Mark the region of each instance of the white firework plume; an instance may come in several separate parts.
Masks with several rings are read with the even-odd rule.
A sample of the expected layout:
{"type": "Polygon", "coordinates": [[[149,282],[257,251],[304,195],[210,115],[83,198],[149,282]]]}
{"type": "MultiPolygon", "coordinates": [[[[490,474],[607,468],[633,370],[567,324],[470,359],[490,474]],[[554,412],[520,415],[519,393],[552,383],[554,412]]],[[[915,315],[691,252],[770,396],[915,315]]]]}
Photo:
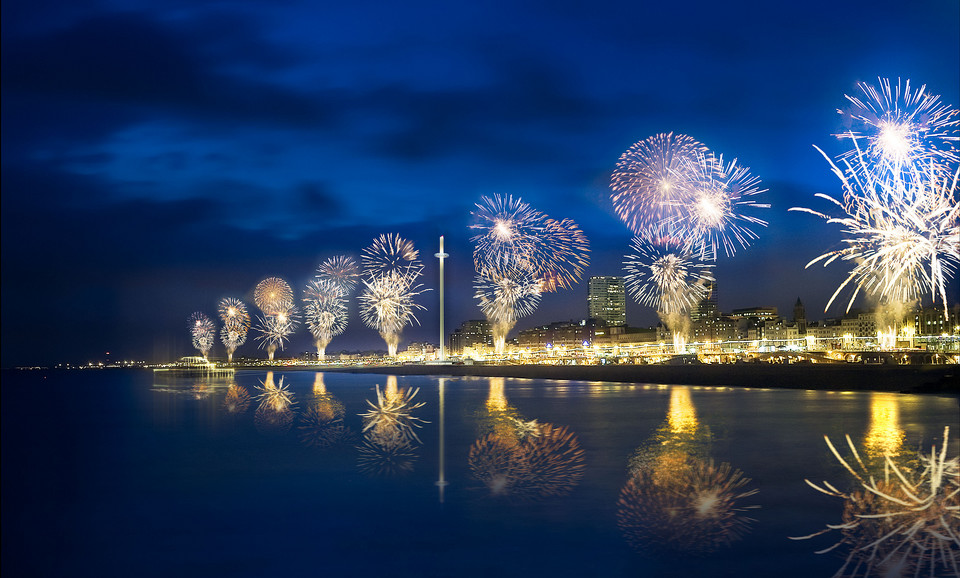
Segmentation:
{"type": "Polygon", "coordinates": [[[393,233],[380,236],[362,252],[363,273],[367,279],[382,277],[400,277],[406,279],[409,284],[413,284],[422,272],[423,266],[419,260],[419,254],[412,242],[393,233]]]}
{"type": "Polygon", "coordinates": [[[348,322],[347,309],[343,288],[336,282],[332,280],[315,280],[308,283],[303,297],[306,322],[311,333],[314,337],[319,356],[324,356],[326,347],[334,336],[342,334],[345,330],[348,322]]]}
{"type": "Polygon", "coordinates": [[[233,354],[237,348],[245,342],[251,322],[250,316],[244,303],[237,298],[224,298],[219,302],[218,310],[223,326],[221,330],[221,340],[226,348],[228,355],[228,361],[232,361],[233,354]]]}
{"type": "Polygon", "coordinates": [[[291,306],[285,310],[269,315],[259,316],[256,328],[260,334],[255,338],[259,342],[259,347],[267,350],[270,361],[273,359],[277,349],[281,350],[294,332],[298,324],[296,308],[291,306]]]}
{"type": "Polygon", "coordinates": [[[426,308],[414,302],[414,298],[422,292],[420,284],[414,285],[408,276],[398,273],[393,273],[363,280],[364,289],[359,296],[361,318],[367,326],[377,330],[388,346],[388,351],[391,356],[395,355],[403,328],[414,323],[420,324],[413,312],[426,308]]]}
{"type": "Polygon", "coordinates": [[[204,314],[200,312],[195,312],[190,316],[188,325],[191,335],[193,346],[200,351],[204,358],[206,358],[216,338],[216,327],[212,320],[204,314]]]}
{"type": "Polygon", "coordinates": [[[479,302],[480,309],[492,324],[495,350],[500,354],[505,350],[506,337],[518,319],[535,311],[541,296],[541,281],[527,268],[516,265],[512,267],[499,269],[491,267],[483,270],[475,278],[475,297],[479,302]]]}

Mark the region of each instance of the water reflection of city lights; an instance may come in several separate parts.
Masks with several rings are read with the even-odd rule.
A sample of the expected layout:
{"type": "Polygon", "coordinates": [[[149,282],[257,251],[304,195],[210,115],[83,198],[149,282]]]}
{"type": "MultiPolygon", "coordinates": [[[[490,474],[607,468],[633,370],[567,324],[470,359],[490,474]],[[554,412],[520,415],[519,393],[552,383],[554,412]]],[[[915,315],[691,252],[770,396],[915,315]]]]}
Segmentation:
{"type": "Polygon", "coordinates": [[[949,429],[945,427],[941,448],[932,447],[929,454],[919,453],[916,467],[896,461],[893,456],[885,456],[882,476],[876,478],[861,459],[850,437],[846,437],[852,458],[845,459],[825,435],[826,443],[835,457],[860,485],[854,491],[844,492],[827,482],[819,486],[806,480],[811,487],[827,495],[844,499],[844,506],[840,524],[828,524],[827,528],[813,534],[792,539],[801,540],[836,531],[840,533],[839,541],[817,552],[824,553],[839,549],[848,549],[843,565],[834,576],[960,576],[960,459],[946,457],[949,429]]]}
{"type": "Polygon", "coordinates": [[[898,457],[902,450],[905,434],[899,423],[899,395],[887,393],[872,393],[870,400],[871,417],[868,431],[864,443],[867,455],[872,458],[881,458],[885,456],[898,457]]]}

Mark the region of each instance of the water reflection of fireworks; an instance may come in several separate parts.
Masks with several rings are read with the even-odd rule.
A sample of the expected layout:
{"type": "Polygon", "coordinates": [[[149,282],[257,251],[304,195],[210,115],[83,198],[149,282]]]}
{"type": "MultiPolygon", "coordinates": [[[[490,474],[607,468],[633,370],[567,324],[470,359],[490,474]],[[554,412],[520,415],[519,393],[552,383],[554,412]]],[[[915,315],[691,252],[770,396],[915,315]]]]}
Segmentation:
{"type": "Polygon", "coordinates": [[[411,412],[423,406],[425,402],[413,402],[413,399],[419,391],[419,387],[413,390],[401,389],[395,393],[389,392],[381,392],[379,385],[376,386],[377,404],[367,401],[371,409],[361,415],[364,423],[363,434],[392,431],[396,431],[400,437],[413,440],[419,443],[420,439],[415,432],[415,428],[422,428],[422,424],[427,422],[413,415],[411,412]]]}
{"type": "Polygon", "coordinates": [[[636,549],[661,548],[689,553],[709,553],[740,539],[749,529],[754,520],[743,513],[758,506],[740,506],[741,500],[756,494],[757,490],[744,489],[751,480],[725,462],[716,467],[713,461],[688,458],[679,464],[670,462],[671,468],[654,467],[637,470],[621,491],[618,503],[618,525],[630,545],[636,549]]]}
{"type": "Polygon", "coordinates": [[[289,430],[294,420],[294,413],[291,409],[294,403],[292,393],[284,383],[282,375],[278,384],[273,383],[273,372],[268,372],[266,378],[262,383],[263,387],[259,389],[263,392],[257,396],[260,402],[254,417],[256,428],[263,433],[283,433],[289,430]]]}
{"type": "Polygon", "coordinates": [[[223,403],[223,407],[228,413],[237,414],[246,412],[251,402],[251,397],[248,391],[243,387],[232,383],[229,387],[223,403]]]}
{"type": "Polygon", "coordinates": [[[364,436],[363,440],[358,447],[358,467],[361,472],[372,475],[395,476],[406,474],[412,471],[417,458],[416,447],[411,440],[398,435],[382,432],[370,432],[364,436]]]}
{"type": "Polygon", "coordinates": [[[949,428],[945,428],[939,455],[933,446],[929,455],[919,454],[919,466],[913,471],[909,467],[898,466],[889,455],[885,459],[882,479],[875,479],[861,459],[850,437],[846,438],[854,460],[845,460],[825,435],[826,443],[836,458],[860,485],[861,489],[846,494],[826,481],[820,486],[806,480],[811,487],[827,495],[841,498],[845,501],[841,524],[828,524],[826,529],[813,534],[792,539],[807,539],[836,530],[840,530],[840,539],[833,545],[816,553],[832,551],[842,546],[850,549],[844,563],[834,576],[866,576],[937,575],[938,569],[956,577],[960,573],[960,457],[946,458],[949,428]]]}
{"type": "Polygon", "coordinates": [[[576,435],[565,427],[558,427],[550,423],[520,422],[517,435],[487,434],[472,445],[469,452],[469,463],[472,474],[486,486],[493,495],[528,500],[549,497],[563,496],[569,494],[582,478],[585,470],[583,454],[576,435]]]}
{"type": "Polygon", "coordinates": [[[350,431],[344,424],[343,419],[345,412],[343,404],[328,394],[324,394],[319,400],[300,416],[299,434],[302,442],[307,446],[319,448],[326,448],[345,441],[350,437],[350,431]]]}

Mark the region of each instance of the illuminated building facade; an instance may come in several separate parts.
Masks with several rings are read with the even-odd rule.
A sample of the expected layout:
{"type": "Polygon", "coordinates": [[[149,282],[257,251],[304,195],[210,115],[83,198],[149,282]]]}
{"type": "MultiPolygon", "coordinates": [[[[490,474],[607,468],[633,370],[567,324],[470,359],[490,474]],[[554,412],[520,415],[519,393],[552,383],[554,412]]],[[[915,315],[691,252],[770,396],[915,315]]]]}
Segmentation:
{"type": "Polygon", "coordinates": [[[455,355],[461,355],[466,348],[489,347],[493,348],[493,335],[491,325],[488,320],[470,320],[462,323],[460,327],[453,332],[449,337],[449,344],[450,354],[455,355]]]}
{"type": "Polygon", "coordinates": [[[588,286],[588,313],[590,318],[602,320],[609,326],[621,326],[626,325],[626,300],[624,280],[622,277],[608,276],[594,276],[589,279],[588,286]]]}

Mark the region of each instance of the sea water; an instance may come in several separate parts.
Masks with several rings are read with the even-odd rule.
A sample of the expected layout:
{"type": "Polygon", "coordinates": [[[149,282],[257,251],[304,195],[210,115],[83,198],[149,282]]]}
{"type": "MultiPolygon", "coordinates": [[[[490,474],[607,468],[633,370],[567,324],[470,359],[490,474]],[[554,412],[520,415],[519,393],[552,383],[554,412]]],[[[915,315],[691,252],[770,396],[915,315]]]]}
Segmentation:
{"type": "MultiPolygon", "coordinates": [[[[960,433],[957,397],[820,390],[774,390],[461,377],[449,378],[281,370],[237,372],[231,379],[171,378],[143,370],[47,372],[5,371],[2,384],[3,569],[15,576],[792,576],[830,576],[842,566],[857,539],[854,533],[832,553],[814,554],[845,538],[838,530],[805,540],[793,540],[841,522],[845,500],[816,491],[805,481],[830,484],[848,495],[863,487],[830,450],[825,436],[857,473],[861,472],[846,435],[869,471],[882,475],[883,453],[907,464],[943,444],[944,428],[950,426],[947,457],[958,456],[960,433]]],[[[935,575],[953,575],[938,566],[935,575]]]]}

